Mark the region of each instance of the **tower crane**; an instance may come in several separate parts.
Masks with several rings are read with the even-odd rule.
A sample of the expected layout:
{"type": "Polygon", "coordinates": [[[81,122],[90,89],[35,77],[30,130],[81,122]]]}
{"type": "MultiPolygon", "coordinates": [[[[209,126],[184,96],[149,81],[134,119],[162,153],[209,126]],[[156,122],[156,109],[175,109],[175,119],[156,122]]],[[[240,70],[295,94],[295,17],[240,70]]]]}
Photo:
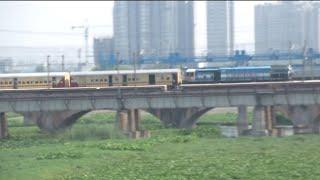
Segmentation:
{"type": "Polygon", "coordinates": [[[77,29],[84,29],[84,33],[85,47],[85,64],[88,64],[88,60],[89,54],[88,56],[89,50],[89,26],[90,28],[101,27],[107,27],[109,28],[113,26],[109,25],[100,25],[90,26],[87,24],[83,25],[77,26],[72,26],[71,28],[72,30],[77,29]]]}

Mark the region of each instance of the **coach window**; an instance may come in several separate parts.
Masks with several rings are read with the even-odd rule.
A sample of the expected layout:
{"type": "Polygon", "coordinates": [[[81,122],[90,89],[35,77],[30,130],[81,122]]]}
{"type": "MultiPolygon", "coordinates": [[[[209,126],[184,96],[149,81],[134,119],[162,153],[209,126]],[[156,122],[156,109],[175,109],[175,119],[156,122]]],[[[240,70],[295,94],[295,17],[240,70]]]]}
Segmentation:
{"type": "Polygon", "coordinates": [[[100,79],[100,82],[103,82],[103,79],[100,79]]]}

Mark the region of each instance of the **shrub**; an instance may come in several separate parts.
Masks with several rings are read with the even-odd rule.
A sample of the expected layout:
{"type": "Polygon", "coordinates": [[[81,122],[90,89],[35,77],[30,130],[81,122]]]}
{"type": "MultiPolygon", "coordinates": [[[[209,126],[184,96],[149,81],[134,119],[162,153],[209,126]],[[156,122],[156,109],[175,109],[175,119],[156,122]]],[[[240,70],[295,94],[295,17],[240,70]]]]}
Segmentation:
{"type": "Polygon", "coordinates": [[[115,138],[115,139],[119,138],[123,138],[124,136],[120,131],[116,129],[111,125],[102,125],[92,124],[88,124],[86,125],[81,125],[75,126],[68,131],[63,135],[63,137],[67,137],[69,139],[77,140],[96,139],[108,139],[115,138]]]}
{"type": "Polygon", "coordinates": [[[81,158],[83,155],[82,153],[78,152],[47,152],[49,153],[44,153],[38,154],[36,158],[37,160],[52,159],[62,159],[64,158],[77,159],[81,158]]]}

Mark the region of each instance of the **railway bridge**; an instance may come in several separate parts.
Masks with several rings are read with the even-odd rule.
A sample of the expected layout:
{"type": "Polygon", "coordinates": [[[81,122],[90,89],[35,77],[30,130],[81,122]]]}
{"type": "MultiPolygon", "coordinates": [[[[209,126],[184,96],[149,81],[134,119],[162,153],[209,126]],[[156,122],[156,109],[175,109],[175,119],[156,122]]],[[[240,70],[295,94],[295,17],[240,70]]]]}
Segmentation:
{"type": "Polygon", "coordinates": [[[160,85],[146,86],[136,86],[97,88],[34,89],[0,90],[0,131],[1,137],[6,137],[8,133],[7,129],[6,112],[17,112],[23,114],[26,120],[31,120],[36,122],[40,128],[47,131],[51,131],[71,125],[80,117],[89,111],[105,109],[113,110],[117,111],[117,118],[116,122],[121,129],[130,134],[136,133],[139,129],[140,110],[147,111],[158,117],[163,123],[180,128],[190,128],[194,126],[198,118],[212,108],[223,107],[238,107],[238,118],[237,122],[239,133],[248,132],[247,106],[253,107],[252,135],[267,135],[271,131],[275,121],[275,117],[274,112],[277,108],[281,107],[293,121],[295,126],[309,128],[311,132],[319,132],[320,96],[320,80],[307,81],[268,82],[240,83],[204,84],[181,85],[179,88],[169,90],[164,86],[160,85]]]}

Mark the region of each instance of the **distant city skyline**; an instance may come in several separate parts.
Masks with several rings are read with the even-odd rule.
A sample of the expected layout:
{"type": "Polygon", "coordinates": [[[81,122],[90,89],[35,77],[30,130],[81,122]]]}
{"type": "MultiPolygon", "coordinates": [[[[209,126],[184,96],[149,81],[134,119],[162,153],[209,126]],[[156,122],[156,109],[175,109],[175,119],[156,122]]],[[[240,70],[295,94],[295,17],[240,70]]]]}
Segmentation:
{"type": "MultiPolygon", "coordinates": [[[[71,31],[71,26],[84,24],[87,18],[89,25],[107,25],[110,27],[96,27],[88,30],[91,34],[90,41],[91,46],[93,42],[93,36],[108,36],[112,35],[112,16],[113,2],[109,1],[108,2],[92,1],[88,2],[84,1],[77,2],[73,1],[55,2],[50,1],[40,2],[2,2],[0,4],[0,46],[33,46],[37,47],[44,46],[53,46],[62,47],[75,46],[82,47],[84,43],[83,35],[83,30],[79,29],[71,31]],[[7,32],[4,30],[16,30],[21,32],[7,32]],[[40,32],[43,34],[27,32],[25,31],[40,32]],[[59,33],[48,33],[50,32],[61,32],[59,33]]],[[[235,49],[240,48],[247,48],[250,52],[254,44],[254,20],[253,15],[254,9],[254,5],[264,3],[264,1],[235,1],[235,49]]],[[[195,46],[198,53],[206,50],[207,43],[206,40],[206,20],[205,1],[195,1],[195,46]]]]}

